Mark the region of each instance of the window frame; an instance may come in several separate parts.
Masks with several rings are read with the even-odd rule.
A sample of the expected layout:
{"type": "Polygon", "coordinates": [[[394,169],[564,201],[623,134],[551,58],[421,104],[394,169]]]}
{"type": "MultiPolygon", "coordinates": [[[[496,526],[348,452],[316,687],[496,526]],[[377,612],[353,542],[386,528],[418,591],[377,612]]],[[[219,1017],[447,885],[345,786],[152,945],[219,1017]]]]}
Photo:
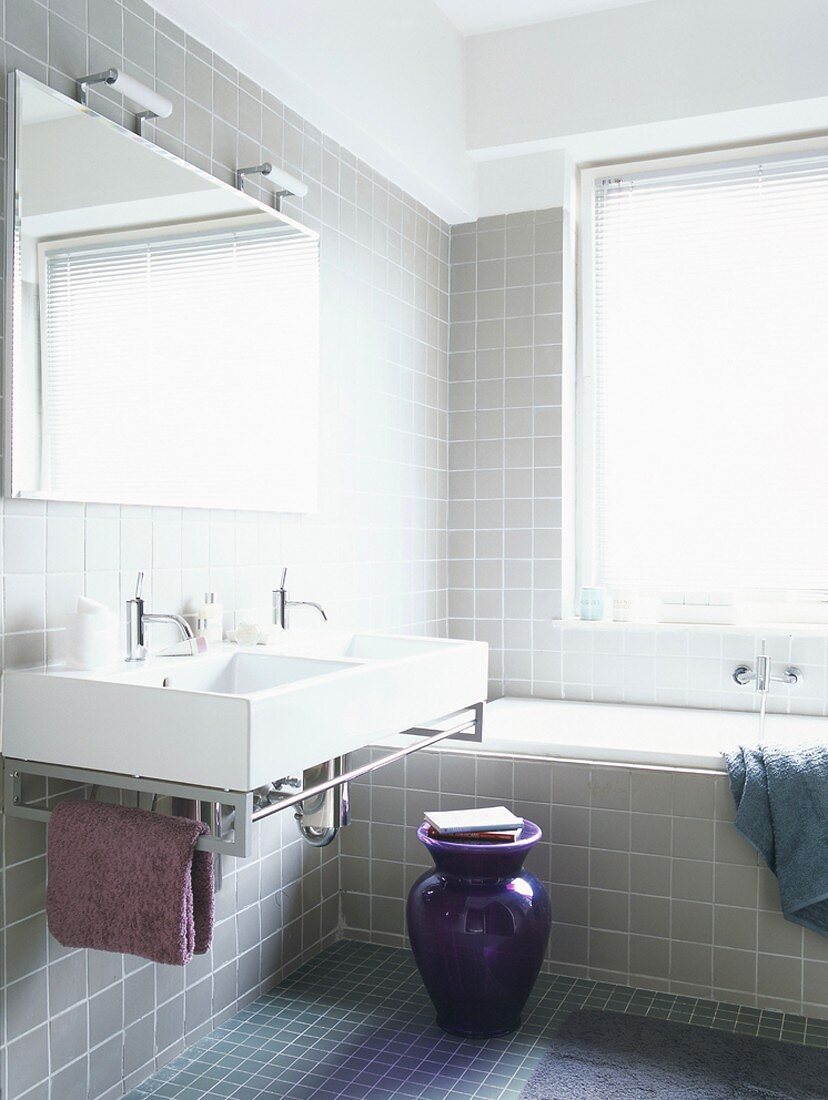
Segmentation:
{"type": "MultiPolygon", "coordinates": [[[[578,233],[576,285],[576,341],[574,406],[570,420],[574,437],[574,531],[572,565],[564,582],[565,607],[570,608],[572,618],[577,616],[579,588],[593,583],[596,558],[594,525],[596,474],[594,426],[596,414],[595,387],[594,257],[595,237],[594,210],[594,189],[596,181],[608,176],[688,169],[709,165],[731,164],[764,157],[828,152],[828,134],[815,136],[708,148],[677,155],[662,155],[633,160],[613,161],[578,166],[577,219],[578,233]]],[[[767,592],[766,599],[784,598],[788,592],[767,592]]]]}

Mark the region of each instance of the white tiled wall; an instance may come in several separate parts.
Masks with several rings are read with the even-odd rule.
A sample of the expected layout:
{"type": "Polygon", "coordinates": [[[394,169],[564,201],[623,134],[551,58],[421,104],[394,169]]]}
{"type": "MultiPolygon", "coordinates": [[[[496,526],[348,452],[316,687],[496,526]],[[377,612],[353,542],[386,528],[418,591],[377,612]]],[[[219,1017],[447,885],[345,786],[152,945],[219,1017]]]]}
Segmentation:
{"type": "MultiPolygon", "coordinates": [[[[139,0],[10,0],[0,7],[4,72],[17,67],[71,95],[77,76],[118,64],[174,101],[174,113],[158,127],[158,143],[227,181],[238,163],[257,163],[266,157],[303,177],[311,189],[303,202],[285,201],[285,211],[322,233],[322,412],[321,505],[317,515],[302,516],[4,501],[0,513],[2,564],[2,665],[10,668],[60,655],[60,627],[81,593],[120,609],[133,589],[136,570],[147,572],[146,596],[150,609],[194,612],[206,590],[215,590],[225,607],[227,627],[242,613],[269,614],[270,592],[286,564],[294,597],[321,601],[334,624],[444,634],[446,605],[448,226],[139,0]]],[[[44,827],[0,817],[2,836],[0,935],[0,1086],[6,1100],[67,1100],[118,1096],[236,1007],[338,934],[338,846],[320,852],[300,843],[291,819],[255,828],[255,855],[237,867],[228,859],[213,952],[181,971],[115,955],[64,951],[46,934],[44,827]]],[[[192,433],[193,447],[244,447],[245,424],[227,423],[223,439],[200,439],[196,406],[191,423],[175,427],[192,433]]],[[[116,96],[94,95],[92,106],[121,119],[116,96]]],[[[291,413],[288,393],[273,411],[274,432],[291,413]]],[[[293,622],[315,624],[312,612],[297,611],[293,622]]]]}
{"type": "Polygon", "coordinates": [[[772,628],[758,630],[600,623],[558,622],[546,633],[544,654],[537,657],[555,672],[551,682],[532,684],[525,694],[579,700],[739,710],[758,710],[758,699],[752,685],[740,686],[731,679],[734,669],[741,664],[753,666],[764,642],[776,675],[792,664],[803,674],[797,685],[773,683],[768,699],[769,712],[814,715],[828,714],[828,684],[826,680],[826,637],[817,628],[803,634],[772,628]]]}

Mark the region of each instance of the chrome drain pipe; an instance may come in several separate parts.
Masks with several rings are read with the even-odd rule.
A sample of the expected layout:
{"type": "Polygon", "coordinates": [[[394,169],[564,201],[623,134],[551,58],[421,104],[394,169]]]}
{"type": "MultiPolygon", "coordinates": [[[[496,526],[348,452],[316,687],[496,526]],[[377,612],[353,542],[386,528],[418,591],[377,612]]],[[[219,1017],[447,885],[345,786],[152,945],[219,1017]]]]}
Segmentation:
{"type": "MultiPolygon", "coordinates": [[[[296,807],[295,816],[299,832],[305,841],[315,847],[323,847],[331,843],[337,836],[340,829],[350,822],[350,807],[348,781],[343,779],[338,785],[326,789],[313,796],[304,798],[296,807]]],[[[339,779],[347,770],[347,756],[335,758],[304,772],[303,779],[303,789],[307,791],[328,780],[339,779]]]]}

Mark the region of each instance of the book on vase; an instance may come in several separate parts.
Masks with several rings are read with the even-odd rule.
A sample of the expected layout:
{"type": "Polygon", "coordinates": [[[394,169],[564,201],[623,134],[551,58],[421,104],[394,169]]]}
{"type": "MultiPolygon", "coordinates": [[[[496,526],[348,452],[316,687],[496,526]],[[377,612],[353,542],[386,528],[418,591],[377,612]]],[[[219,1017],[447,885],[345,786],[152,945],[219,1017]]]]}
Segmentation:
{"type": "Polygon", "coordinates": [[[426,823],[430,826],[429,835],[436,838],[493,842],[502,841],[515,841],[524,823],[523,819],[514,814],[504,806],[496,806],[452,811],[427,811],[424,815],[426,823]]]}

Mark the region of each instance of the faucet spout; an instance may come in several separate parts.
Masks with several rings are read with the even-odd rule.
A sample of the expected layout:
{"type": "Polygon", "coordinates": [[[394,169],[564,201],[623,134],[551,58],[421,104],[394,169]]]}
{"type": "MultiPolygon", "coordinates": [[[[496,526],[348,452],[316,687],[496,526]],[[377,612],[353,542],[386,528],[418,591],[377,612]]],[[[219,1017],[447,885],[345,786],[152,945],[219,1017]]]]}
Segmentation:
{"type": "Polygon", "coordinates": [[[775,679],[771,673],[771,658],[764,652],[756,656],[755,681],[755,692],[763,694],[767,694],[770,686],[771,679],[775,679]]]}
{"type": "Polygon", "coordinates": [[[178,626],[182,639],[192,639],[195,635],[190,625],[183,616],[176,613],[149,613],[144,610],[145,606],[142,594],[143,586],[143,573],[139,573],[134,598],[126,601],[127,627],[127,661],[144,661],[149,653],[146,644],[146,627],[152,623],[168,623],[178,626]]]}
{"type": "Polygon", "coordinates": [[[289,605],[293,607],[302,606],[315,608],[318,611],[324,621],[329,621],[326,613],[321,605],[312,601],[289,601],[289,605]]]}
{"type": "Polygon", "coordinates": [[[294,601],[289,599],[289,594],[286,588],[286,579],[287,569],[283,568],[282,575],[279,589],[273,590],[273,607],[274,623],[283,629],[287,629],[289,625],[289,613],[291,608],[303,606],[311,607],[318,611],[324,621],[328,621],[328,617],[322,606],[318,603],[311,601],[294,601]]]}
{"type": "Polygon", "coordinates": [[[181,633],[182,639],[190,639],[195,636],[192,628],[183,616],[175,613],[143,613],[143,620],[144,624],[151,623],[170,623],[178,626],[181,633]]]}

